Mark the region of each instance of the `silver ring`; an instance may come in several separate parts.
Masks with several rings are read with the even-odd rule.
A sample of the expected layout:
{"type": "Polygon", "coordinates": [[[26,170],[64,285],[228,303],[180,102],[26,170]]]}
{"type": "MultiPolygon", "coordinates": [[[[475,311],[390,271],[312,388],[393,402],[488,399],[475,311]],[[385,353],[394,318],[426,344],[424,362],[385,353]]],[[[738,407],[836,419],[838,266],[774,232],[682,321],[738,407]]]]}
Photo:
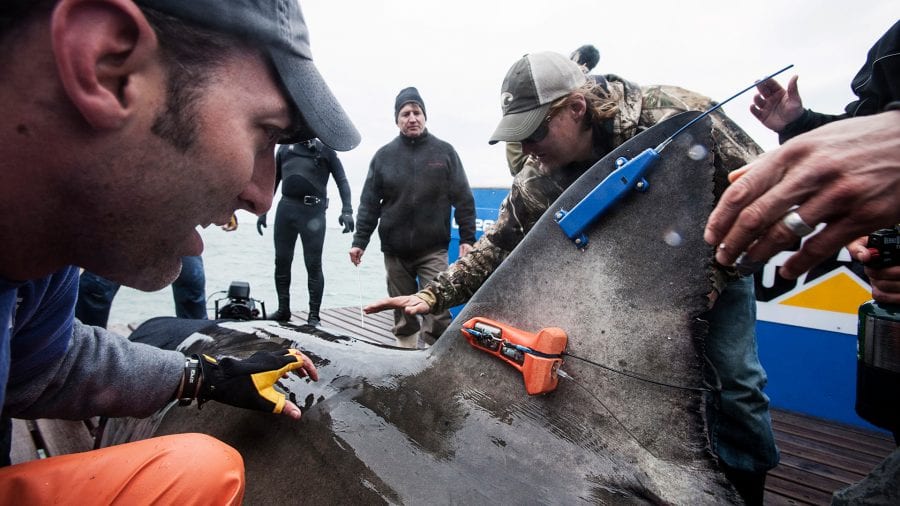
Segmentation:
{"type": "Polygon", "coordinates": [[[782,219],[782,223],[794,234],[799,237],[804,237],[812,233],[815,229],[805,222],[796,211],[789,211],[782,219]]]}

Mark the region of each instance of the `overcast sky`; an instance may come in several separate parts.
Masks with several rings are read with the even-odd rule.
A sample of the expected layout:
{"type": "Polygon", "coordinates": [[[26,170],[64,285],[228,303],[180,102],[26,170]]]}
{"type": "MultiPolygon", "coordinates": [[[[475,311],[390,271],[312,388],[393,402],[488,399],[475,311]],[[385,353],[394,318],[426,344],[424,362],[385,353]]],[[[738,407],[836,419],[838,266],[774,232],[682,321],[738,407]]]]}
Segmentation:
{"type": "MultiPolygon", "coordinates": [[[[487,139],[500,118],[499,89],[507,69],[525,53],[552,50],[568,55],[574,48],[589,42],[599,48],[602,57],[594,72],[617,74],[641,84],[671,84],[690,89],[721,101],[761,77],[792,63],[796,66],[779,80],[784,84],[793,72],[800,76],[800,90],[806,106],[822,112],[838,113],[853,97],[848,84],[864,62],[868,48],[900,17],[900,3],[896,0],[859,0],[854,2],[826,0],[731,2],[719,0],[644,1],[516,0],[391,1],[300,0],[309,29],[314,61],[361,133],[363,142],[353,151],[339,154],[349,176],[355,209],[373,152],[399,134],[392,115],[396,92],[407,86],[417,86],[426,105],[429,131],[454,145],[461,158],[472,186],[508,187],[511,182],[502,145],[488,146],[487,139]]],[[[777,146],[777,139],[747,112],[753,93],[749,92],[726,106],[725,111],[767,150],[777,146]]],[[[334,185],[329,185],[330,197],[338,197],[334,185]]]]}

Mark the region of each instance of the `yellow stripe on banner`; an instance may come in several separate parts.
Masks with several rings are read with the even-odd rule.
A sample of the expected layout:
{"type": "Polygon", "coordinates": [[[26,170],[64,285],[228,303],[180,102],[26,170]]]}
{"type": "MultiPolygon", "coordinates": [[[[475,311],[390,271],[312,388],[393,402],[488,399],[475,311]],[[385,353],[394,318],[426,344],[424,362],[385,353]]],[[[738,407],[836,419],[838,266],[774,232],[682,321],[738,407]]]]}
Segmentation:
{"type": "Polygon", "coordinates": [[[859,306],[863,303],[871,299],[871,293],[862,286],[853,278],[847,274],[842,272],[822,282],[780,302],[779,304],[815,309],[846,313],[857,314],[859,306]]]}

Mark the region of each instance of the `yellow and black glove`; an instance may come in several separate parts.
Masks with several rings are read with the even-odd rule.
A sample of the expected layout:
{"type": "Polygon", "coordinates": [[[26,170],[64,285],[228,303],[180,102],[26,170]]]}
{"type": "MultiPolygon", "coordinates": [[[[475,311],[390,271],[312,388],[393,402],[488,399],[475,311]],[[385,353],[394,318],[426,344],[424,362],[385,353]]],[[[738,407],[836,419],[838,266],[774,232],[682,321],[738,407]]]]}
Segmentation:
{"type": "Polygon", "coordinates": [[[276,352],[257,352],[244,360],[228,357],[217,360],[207,355],[194,355],[187,361],[183,385],[179,394],[179,404],[187,405],[196,397],[199,406],[209,400],[213,400],[238,407],[276,413],[281,413],[284,407],[286,398],[285,394],[273,388],[277,381],[290,371],[301,368],[300,373],[305,375],[306,371],[302,370],[305,358],[296,350],[290,349],[276,352]]]}

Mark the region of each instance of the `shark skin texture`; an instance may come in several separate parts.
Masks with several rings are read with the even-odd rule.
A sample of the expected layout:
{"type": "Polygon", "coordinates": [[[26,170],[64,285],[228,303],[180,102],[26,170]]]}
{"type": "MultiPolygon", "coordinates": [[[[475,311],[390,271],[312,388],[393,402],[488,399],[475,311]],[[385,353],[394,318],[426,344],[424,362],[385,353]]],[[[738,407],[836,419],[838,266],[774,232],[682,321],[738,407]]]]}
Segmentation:
{"type": "Polygon", "coordinates": [[[588,228],[589,246],[578,250],[552,218],[556,210],[570,210],[614,169],[618,156],[632,157],[657,144],[700,113],[682,113],[638,135],[598,162],[562,194],[514,251],[476,293],[440,339],[428,350],[401,349],[316,328],[267,321],[186,323],[165,319],[151,320],[134,332],[132,339],[184,352],[245,357],[256,351],[299,347],[319,368],[318,383],[292,375],[278,384],[304,410],[301,421],[209,403],[200,408],[170,407],[147,419],[111,419],[103,436],[104,445],[181,432],[207,432],[238,449],[244,457],[247,480],[245,503],[398,504],[578,504],[720,504],[741,502],[709,450],[705,416],[703,347],[707,327],[699,317],[707,308],[707,295],[712,289],[713,249],[702,240],[703,227],[716,199],[710,121],[699,121],[669,145],[645,176],[650,186],[642,193],[632,191],[588,228]],[[530,332],[558,326],[568,333],[567,352],[596,364],[566,356],[561,369],[567,373],[553,392],[529,397],[519,371],[468,344],[460,333],[461,324],[478,315],[530,332]]]}

